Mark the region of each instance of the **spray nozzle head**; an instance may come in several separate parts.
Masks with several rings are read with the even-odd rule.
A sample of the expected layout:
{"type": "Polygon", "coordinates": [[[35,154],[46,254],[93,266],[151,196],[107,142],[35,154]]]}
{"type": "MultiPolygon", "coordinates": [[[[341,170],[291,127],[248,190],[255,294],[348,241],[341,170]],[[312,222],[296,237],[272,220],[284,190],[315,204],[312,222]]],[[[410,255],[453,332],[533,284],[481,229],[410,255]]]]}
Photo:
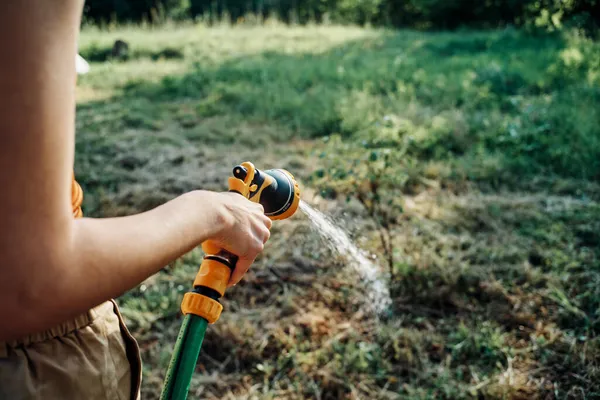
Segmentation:
{"type": "Polygon", "coordinates": [[[298,208],[300,197],[300,189],[293,175],[284,169],[274,169],[263,171],[256,169],[252,163],[246,162],[233,168],[233,176],[229,180],[229,184],[230,190],[242,194],[250,200],[262,204],[266,215],[273,220],[279,220],[289,218],[295,213],[298,208]]]}

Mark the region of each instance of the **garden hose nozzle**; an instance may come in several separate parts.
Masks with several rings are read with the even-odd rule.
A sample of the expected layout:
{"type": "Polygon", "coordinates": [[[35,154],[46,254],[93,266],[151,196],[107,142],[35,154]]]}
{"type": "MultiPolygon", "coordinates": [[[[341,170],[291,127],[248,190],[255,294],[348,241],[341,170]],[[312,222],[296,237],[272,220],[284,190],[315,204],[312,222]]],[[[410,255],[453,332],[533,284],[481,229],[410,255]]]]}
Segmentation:
{"type": "Polygon", "coordinates": [[[257,169],[248,161],[237,166],[233,170],[233,177],[229,178],[229,185],[230,191],[234,191],[243,195],[252,201],[263,205],[266,216],[273,220],[280,220],[288,218],[294,214],[298,208],[300,197],[300,190],[293,176],[287,171],[283,169],[272,169],[263,172],[257,169]]]}
{"type": "MultiPolygon", "coordinates": [[[[208,324],[217,321],[223,308],[218,299],[223,296],[232,273],[235,268],[238,257],[209,241],[202,244],[202,248],[206,254],[194,282],[194,289],[185,294],[181,306],[182,312],[185,316],[177,339],[161,395],[161,400],[182,400],[186,398],[208,324]]],[[[298,208],[300,200],[300,190],[293,176],[283,169],[260,171],[250,162],[244,162],[233,169],[233,177],[229,177],[229,190],[240,194],[252,201],[262,204],[266,215],[273,220],[279,220],[291,217],[298,208]]]]}
{"type": "MultiPolygon", "coordinates": [[[[274,169],[265,171],[257,170],[251,162],[245,162],[233,168],[233,176],[229,178],[229,190],[240,194],[252,201],[263,205],[265,213],[271,220],[279,220],[288,218],[294,214],[298,208],[300,199],[300,192],[299,187],[294,178],[290,173],[282,169],[274,169]]],[[[211,242],[205,242],[202,246],[206,254],[194,282],[194,290],[185,294],[181,307],[183,313],[197,315],[204,318],[210,323],[214,323],[219,317],[223,306],[217,301],[224,293],[237,261],[237,257],[211,242]]]]}

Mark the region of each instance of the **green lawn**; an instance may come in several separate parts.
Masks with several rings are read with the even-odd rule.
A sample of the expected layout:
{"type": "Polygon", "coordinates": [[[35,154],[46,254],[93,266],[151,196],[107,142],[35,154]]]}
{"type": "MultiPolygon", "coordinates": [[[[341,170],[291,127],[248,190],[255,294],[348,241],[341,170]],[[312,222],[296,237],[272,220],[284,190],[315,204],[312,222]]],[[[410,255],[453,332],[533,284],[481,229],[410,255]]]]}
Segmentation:
{"type": "MultiPolygon", "coordinates": [[[[377,255],[392,294],[393,306],[380,319],[363,311],[364,289],[344,259],[328,250],[302,214],[276,224],[265,252],[242,283],[227,293],[221,320],[209,329],[191,391],[197,398],[439,399],[478,398],[553,398],[590,399],[600,397],[600,105],[600,45],[571,35],[530,36],[518,31],[430,33],[319,26],[290,28],[274,24],[262,27],[190,26],[156,28],[122,27],[112,31],[83,30],[80,53],[92,61],[92,72],[80,79],[78,91],[76,174],[85,191],[84,212],[92,216],[115,216],[146,210],[195,187],[223,191],[232,166],[247,159],[264,168],[284,167],[299,177],[305,200],[337,219],[363,249],[377,255]],[[119,38],[131,46],[124,60],[110,58],[112,43],[119,38]]],[[[118,300],[142,348],[144,361],[143,399],[156,399],[180,323],[179,302],[191,284],[202,256],[200,250],[190,253],[118,300]]]]}

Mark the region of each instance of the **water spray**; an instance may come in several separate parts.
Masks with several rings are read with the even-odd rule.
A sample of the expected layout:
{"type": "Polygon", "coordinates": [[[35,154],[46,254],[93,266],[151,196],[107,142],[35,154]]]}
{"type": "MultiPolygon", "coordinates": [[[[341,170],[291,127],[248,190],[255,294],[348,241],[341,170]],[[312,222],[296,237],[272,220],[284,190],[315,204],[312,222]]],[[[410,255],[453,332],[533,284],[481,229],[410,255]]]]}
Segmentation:
{"type": "MultiPolygon", "coordinates": [[[[181,311],[185,316],[177,339],[160,398],[164,400],[182,400],[186,398],[208,324],[214,324],[218,319],[223,309],[219,300],[224,294],[231,275],[235,267],[238,257],[210,242],[205,242],[202,246],[205,256],[193,284],[193,290],[185,294],[181,306],[181,311]]],[[[293,176],[284,169],[274,169],[265,171],[257,170],[251,162],[245,162],[233,168],[233,176],[229,178],[229,191],[238,193],[251,201],[262,204],[266,215],[273,220],[282,220],[290,217],[297,211],[300,201],[300,190],[293,176]]]]}

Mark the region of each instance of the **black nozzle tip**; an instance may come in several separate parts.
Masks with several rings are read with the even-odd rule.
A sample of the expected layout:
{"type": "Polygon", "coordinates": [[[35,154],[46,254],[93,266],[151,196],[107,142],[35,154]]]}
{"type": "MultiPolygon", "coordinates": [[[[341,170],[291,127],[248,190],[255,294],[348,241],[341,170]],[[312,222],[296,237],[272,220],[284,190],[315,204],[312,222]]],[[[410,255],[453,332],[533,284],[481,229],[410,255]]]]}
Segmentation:
{"type": "Polygon", "coordinates": [[[237,166],[233,168],[233,176],[239,179],[243,180],[245,179],[247,175],[247,171],[246,168],[240,165],[237,166]]]}

